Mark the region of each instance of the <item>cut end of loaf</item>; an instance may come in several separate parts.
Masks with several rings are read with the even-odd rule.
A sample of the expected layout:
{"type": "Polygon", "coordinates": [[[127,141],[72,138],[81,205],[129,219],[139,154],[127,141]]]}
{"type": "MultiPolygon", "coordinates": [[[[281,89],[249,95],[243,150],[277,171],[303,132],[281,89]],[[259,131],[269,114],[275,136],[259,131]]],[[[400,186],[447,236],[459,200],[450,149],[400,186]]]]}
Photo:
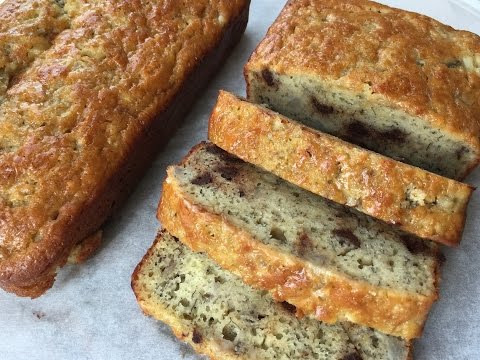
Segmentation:
{"type": "Polygon", "coordinates": [[[327,85],[315,76],[299,75],[293,76],[268,70],[269,76],[267,81],[263,75],[267,70],[247,72],[248,90],[248,97],[252,102],[264,104],[273,110],[297,120],[310,127],[336,136],[344,140],[400,161],[452,179],[462,180],[480,160],[480,152],[455,136],[438,128],[432,127],[425,119],[411,115],[398,108],[370,102],[350,90],[327,85]],[[269,85],[270,80],[275,78],[275,88],[269,85]]]}
{"type": "Polygon", "coordinates": [[[245,66],[248,98],[255,102],[267,104],[274,110],[304,122],[311,126],[383,154],[448,177],[462,180],[480,161],[480,102],[477,89],[480,84],[480,37],[472,33],[456,30],[429,17],[364,0],[324,0],[320,1],[289,1],[245,66]]]}

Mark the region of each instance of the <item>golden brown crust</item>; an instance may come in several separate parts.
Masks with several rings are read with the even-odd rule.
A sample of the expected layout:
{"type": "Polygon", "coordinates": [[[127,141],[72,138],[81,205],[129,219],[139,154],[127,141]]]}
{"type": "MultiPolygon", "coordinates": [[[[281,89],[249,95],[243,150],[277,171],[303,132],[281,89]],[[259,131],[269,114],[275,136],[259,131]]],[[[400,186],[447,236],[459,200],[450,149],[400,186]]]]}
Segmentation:
{"type": "Polygon", "coordinates": [[[262,167],[294,184],[341,204],[345,204],[400,228],[415,235],[449,245],[458,245],[462,236],[468,202],[473,190],[470,186],[458,182],[388,158],[348,143],[337,138],[305,127],[261,106],[255,105],[225,92],[220,92],[219,98],[210,118],[209,127],[209,139],[220,147],[246,161],[262,167]]]}
{"type": "Polygon", "coordinates": [[[74,247],[68,258],[68,264],[81,264],[85,262],[100,246],[102,242],[103,231],[100,230],[83,240],[74,247]]]}
{"type": "Polygon", "coordinates": [[[480,86],[480,37],[467,31],[458,31],[426,16],[393,8],[365,0],[290,0],[277,20],[269,30],[265,38],[252,55],[246,67],[246,71],[260,71],[266,67],[280,74],[311,75],[320,77],[333,86],[361,94],[371,101],[402,110],[411,115],[422,117],[436,128],[441,129],[473,148],[478,156],[480,152],[480,100],[478,93],[480,86]]]}
{"type": "Polygon", "coordinates": [[[101,243],[102,239],[102,230],[99,230],[92,235],[82,240],[77,244],[73,248],[67,255],[63,254],[58,262],[50,267],[46,272],[28,282],[18,285],[11,283],[2,284],[2,287],[7,291],[15,294],[19,296],[34,298],[40,297],[43,293],[53,286],[56,275],[56,270],[62,267],[66,264],[80,264],[84,262],[97,250],[101,243]]]}
{"type": "MultiPolygon", "coordinates": [[[[58,35],[52,46],[15,81],[0,109],[5,114],[0,129],[9,143],[0,153],[0,286],[8,290],[36,288],[39,281],[42,290],[31,290],[35,297],[52,285],[57,266],[63,265],[75,244],[98,229],[112,211],[125,197],[186,112],[196,93],[218,66],[243,32],[248,18],[248,0],[210,2],[206,0],[193,2],[169,2],[162,8],[163,2],[126,1],[104,4],[81,2],[85,8],[72,21],[72,28],[58,35]],[[19,127],[17,122],[22,121],[25,126],[19,127]]],[[[26,289],[18,294],[31,296],[26,289]]]]}
{"type": "Polygon", "coordinates": [[[68,18],[57,0],[33,0],[31,1],[10,1],[0,2],[0,103],[4,101],[5,93],[10,86],[10,82],[26,68],[47,49],[51,47],[53,39],[62,31],[68,28],[69,24],[68,18]]]}
{"type": "Polygon", "coordinates": [[[428,311],[437,297],[436,293],[431,296],[416,295],[392,289],[377,287],[362,281],[350,279],[340,274],[324,271],[290,254],[283,253],[261,243],[245,231],[233,225],[220,215],[215,214],[192,202],[188,195],[182,192],[172,175],[173,168],[170,168],[168,177],[163,186],[162,196],[157,215],[163,226],[171,233],[195,251],[205,252],[222,267],[240,276],[248,284],[254,287],[270,291],[277,301],[287,301],[297,307],[299,314],[312,314],[322,321],[331,323],[342,320],[347,320],[383,331],[388,334],[409,339],[420,336],[428,311]]]}
{"type": "Polygon", "coordinates": [[[42,276],[32,279],[31,284],[27,284],[20,286],[10,283],[5,284],[5,286],[1,286],[7,291],[13,293],[19,296],[34,298],[41,296],[46,291],[53,286],[56,275],[56,269],[62,267],[67,263],[72,264],[81,264],[87,260],[98,248],[102,241],[102,230],[100,230],[83,240],[73,248],[68,257],[63,256],[58,263],[51,267],[51,270],[42,276]]]}
{"type": "MultiPolygon", "coordinates": [[[[56,273],[52,271],[52,272],[39,276],[35,280],[35,282],[30,285],[29,284],[21,285],[17,285],[13,283],[2,283],[1,285],[4,290],[15,294],[19,296],[25,297],[36,298],[42,295],[46,291],[52,287],[54,283],[56,273]]],[[[57,265],[60,267],[64,265],[66,261],[62,261],[57,265]]]]}

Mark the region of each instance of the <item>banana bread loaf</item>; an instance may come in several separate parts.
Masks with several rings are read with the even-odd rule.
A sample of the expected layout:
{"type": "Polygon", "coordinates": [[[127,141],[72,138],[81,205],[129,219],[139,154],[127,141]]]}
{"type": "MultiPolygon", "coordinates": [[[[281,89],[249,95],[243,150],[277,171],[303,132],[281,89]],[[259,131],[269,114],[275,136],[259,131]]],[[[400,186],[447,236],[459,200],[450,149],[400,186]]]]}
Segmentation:
{"type": "Polygon", "coordinates": [[[316,128],[388,156],[448,177],[461,179],[477,165],[480,159],[480,98],[478,94],[480,86],[480,37],[472,33],[456,30],[425,16],[389,7],[365,0],[290,0],[251,57],[245,68],[248,98],[254,102],[267,104],[274,110],[316,128]]]}
{"type": "Polygon", "coordinates": [[[205,252],[221,266],[240,276],[247,284],[271,292],[276,300],[288,302],[296,306],[299,313],[311,314],[328,323],[346,320],[371,327],[389,334],[409,339],[420,335],[429,309],[437,297],[438,267],[438,247],[435,243],[410,236],[353,209],[339,205],[295,186],[271,174],[228,154],[214,145],[203,143],[194,148],[181,164],[169,168],[158,211],[158,216],[164,228],[194,250],[205,252]]]}
{"type": "Polygon", "coordinates": [[[60,1],[6,0],[0,7],[0,18],[9,20],[0,24],[0,39],[15,33],[15,27],[20,27],[18,43],[13,36],[1,51],[6,60],[2,65],[2,87],[0,107],[0,287],[24,296],[38,296],[52,286],[57,268],[63,265],[77,243],[95,233],[130,190],[186,112],[198,92],[217,68],[245,29],[248,16],[249,0],[208,0],[180,1],[146,0],[119,1],[73,0],[60,1]]]}
{"type": "Polygon", "coordinates": [[[409,355],[409,343],[391,336],[387,336],[371,329],[350,324],[328,325],[309,318],[298,319],[293,315],[294,307],[288,303],[276,304],[268,294],[245,285],[238,277],[222,269],[204,254],[194,252],[167,233],[162,231],[132,275],[132,286],[140,306],[145,313],[170,325],[176,336],[192,345],[198,352],[206,354],[212,359],[231,360],[247,359],[278,360],[302,359],[347,360],[406,360],[409,355]]]}
{"type": "Polygon", "coordinates": [[[307,128],[261,106],[250,103],[225,92],[221,92],[211,116],[209,126],[209,139],[218,146],[248,162],[252,163],[274,173],[290,182],[338,203],[344,204],[389,223],[418,236],[450,245],[457,245],[461,239],[465,221],[467,205],[473,189],[469,186],[458,182],[388,158],[350,144],[330,135],[307,128]]]}

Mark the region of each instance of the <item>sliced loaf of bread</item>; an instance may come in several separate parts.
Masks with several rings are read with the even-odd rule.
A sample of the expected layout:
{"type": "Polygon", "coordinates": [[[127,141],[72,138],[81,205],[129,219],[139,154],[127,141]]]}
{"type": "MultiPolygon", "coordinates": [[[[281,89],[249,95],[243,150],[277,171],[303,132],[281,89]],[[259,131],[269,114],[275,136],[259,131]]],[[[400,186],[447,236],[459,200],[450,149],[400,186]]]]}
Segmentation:
{"type": "Polygon", "coordinates": [[[429,309],[437,297],[438,267],[438,245],[406,234],[355,210],[334,203],[291,184],[271,174],[228,154],[212,144],[204,143],[195,147],[179,166],[169,167],[157,215],[163,226],[192,249],[205,252],[223,267],[239,275],[247,283],[257,288],[270,291],[276,300],[288,302],[296,306],[298,313],[312,314],[318,319],[330,323],[346,320],[359,324],[369,326],[389,334],[409,339],[420,335],[429,309]]]}
{"type": "Polygon", "coordinates": [[[480,37],[475,34],[454,29],[426,16],[385,6],[368,0],[290,0],[251,57],[245,68],[248,98],[254,102],[268,104],[272,109],[319,129],[383,154],[448,177],[461,179],[480,162],[480,98],[478,94],[480,86],[480,37]]]}
{"type": "Polygon", "coordinates": [[[313,359],[336,360],[406,360],[409,355],[409,343],[394,337],[384,335],[367,328],[349,324],[328,325],[309,318],[297,319],[292,312],[295,308],[287,303],[275,303],[267,292],[254,289],[246,285],[236,276],[222,269],[204,254],[194,252],[164,231],[158,235],[156,240],[136,269],[132,277],[132,286],[139,304],[145,313],[168,324],[178,338],[191,344],[196,351],[208,355],[211,359],[232,360],[253,359],[276,360],[313,359]]]}
{"type": "Polygon", "coordinates": [[[261,167],[292,183],[331,200],[354,208],[418,236],[450,245],[456,245],[461,241],[466,215],[466,210],[473,188],[467,185],[394,160],[351,144],[332,136],[306,127],[266,108],[241,99],[232,94],[221,91],[210,119],[209,128],[209,139],[218,146],[246,161],[261,167]]]}

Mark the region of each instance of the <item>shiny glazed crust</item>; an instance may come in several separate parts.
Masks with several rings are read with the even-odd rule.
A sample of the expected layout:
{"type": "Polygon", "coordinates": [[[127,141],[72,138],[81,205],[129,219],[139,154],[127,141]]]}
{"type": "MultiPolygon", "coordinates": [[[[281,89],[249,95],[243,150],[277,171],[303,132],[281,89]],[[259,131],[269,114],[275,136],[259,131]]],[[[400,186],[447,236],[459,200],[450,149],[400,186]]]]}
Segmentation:
{"type": "Polygon", "coordinates": [[[338,203],[344,204],[389,223],[415,235],[449,245],[456,245],[460,242],[465,221],[466,208],[473,189],[469,186],[458,182],[388,158],[348,143],[330,135],[313,130],[263,107],[241,99],[229,93],[222,91],[210,118],[209,127],[209,139],[218,146],[248,162],[252,163],[274,173],[290,182],[338,203]]]}
{"type": "Polygon", "coordinates": [[[164,228],[195,251],[205,252],[222,267],[238,275],[248,284],[256,288],[268,290],[277,301],[287,301],[296,306],[299,315],[310,314],[322,321],[329,323],[345,320],[375,328],[388,334],[409,339],[420,336],[429,309],[439,295],[435,292],[427,296],[375,286],[360,280],[354,280],[332,272],[326,271],[294,255],[280,251],[259,241],[248,232],[232,224],[220,214],[216,214],[195,203],[189,195],[184,192],[175,179],[173,166],[168,171],[168,176],[163,186],[162,196],[157,215],[164,228]],[[322,297],[315,294],[320,284],[322,285],[322,297]]]}
{"type": "MultiPolygon", "coordinates": [[[[150,1],[124,1],[112,3],[67,1],[63,7],[69,18],[69,27],[53,39],[51,47],[43,52],[28,68],[12,81],[0,108],[3,120],[0,129],[2,144],[0,158],[0,287],[19,295],[37,297],[52,286],[57,269],[65,264],[70,253],[77,243],[95,233],[128,194],[188,110],[197,93],[218,68],[245,29],[248,17],[249,0],[176,2],[150,1]]],[[[14,2],[8,1],[0,6],[0,13],[14,2]]]]}
{"type": "Polygon", "coordinates": [[[364,99],[364,104],[386,107],[412,116],[424,125],[426,130],[435,129],[457,140],[473,153],[469,167],[455,177],[462,178],[480,161],[480,101],[478,95],[480,84],[480,37],[470,32],[456,30],[426,16],[393,8],[365,0],[290,0],[251,57],[245,68],[249,97],[251,88],[248,78],[267,69],[266,80],[275,88],[275,81],[271,73],[296,77],[317,78],[328,87],[364,99]]]}

